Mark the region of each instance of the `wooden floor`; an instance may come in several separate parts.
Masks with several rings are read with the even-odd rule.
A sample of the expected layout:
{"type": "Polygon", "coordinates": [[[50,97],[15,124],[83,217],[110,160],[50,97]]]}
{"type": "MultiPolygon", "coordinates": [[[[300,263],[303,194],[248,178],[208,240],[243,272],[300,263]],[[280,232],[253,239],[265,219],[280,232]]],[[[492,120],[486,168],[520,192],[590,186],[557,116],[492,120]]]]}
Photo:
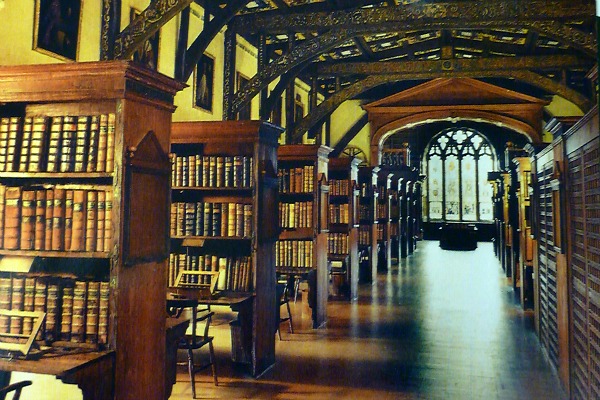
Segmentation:
{"type": "MultiPolygon", "coordinates": [[[[436,242],[420,242],[416,253],[393,267],[389,273],[379,276],[376,285],[361,285],[359,302],[331,302],[328,309],[329,321],[326,329],[310,330],[306,308],[299,299],[293,310],[296,333],[290,335],[282,323],[283,340],[276,343],[277,363],[273,369],[257,380],[245,376],[244,372],[233,368],[230,359],[231,346],[228,322],[235,316],[220,309],[213,332],[218,338],[216,347],[219,371],[219,387],[213,385],[209,369],[199,373],[197,387],[199,399],[390,399],[540,399],[549,400],[566,398],[540,347],[534,331],[532,314],[520,310],[495,258],[491,244],[483,242],[476,251],[458,252],[441,250],[436,242]]],[[[171,399],[191,399],[191,389],[186,371],[181,368],[171,399]]]]}

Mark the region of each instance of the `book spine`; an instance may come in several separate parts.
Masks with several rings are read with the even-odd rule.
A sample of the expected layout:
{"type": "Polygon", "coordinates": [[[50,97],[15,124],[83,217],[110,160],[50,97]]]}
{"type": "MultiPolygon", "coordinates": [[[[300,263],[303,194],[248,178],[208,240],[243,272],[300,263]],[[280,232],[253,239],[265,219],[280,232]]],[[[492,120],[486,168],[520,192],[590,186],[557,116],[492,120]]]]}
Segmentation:
{"type": "Polygon", "coordinates": [[[86,171],[89,172],[96,172],[98,164],[98,154],[99,138],[100,120],[100,116],[96,115],[90,117],[89,134],[89,143],[87,156],[86,171]]]}
{"type": "Polygon", "coordinates": [[[222,203],[221,206],[221,211],[220,236],[223,237],[227,237],[228,235],[228,230],[229,216],[228,218],[229,210],[229,203],[222,203]]]}
{"type": "Polygon", "coordinates": [[[98,317],[98,343],[105,346],[108,342],[108,327],[109,305],[109,282],[100,282],[99,310],[98,317]]]}
{"type": "Polygon", "coordinates": [[[233,187],[238,188],[242,187],[243,179],[243,157],[241,156],[234,156],[233,163],[233,187]]]}
{"type": "Polygon", "coordinates": [[[114,169],[114,158],[115,152],[114,145],[115,133],[116,115],[113,113],[108,114],[107,129],[106,154],[106,172],[112,173],[114,169]]]}
{"type": "Polygon", "coordinates": [[[71,247],[73,234],[73,225],[74,203],[74,191],[69,189],[65,190],[65,207],[64,211],[65,215],[64,220],[64,249],[68,251],[71,247]]]}
{"type": "Polygon", "coordinates": [[[209,156],[209,187],[216,187],[217,179],[217,157],[215,156],[209,156]]]}
{"type": "Polygon", "coordinates": [[[234,203],[228,203],[227,205],[228,209],[227,216],[228,214],[227,231],[227,235],[225,236],[231,237],[236,236],[236,204],[234,203]]]}
{"type": "Polygon", "coordinates": [[[101,190],[97,192],[97,222],[96,237],[96,251],[105,251],[104,244],[105,227],[106,211],[105,213],[106,205],[106,192],[101,190]]]}
{"type": "Polygon", "coordinates": [[[202,182],[201,186],[204,187],[208,187],[210,184],[210,158],[207,156],[203,156],[202,159],[202,182]]]}
{"type": "Polygon", "coordinates": [[[18,249],[20,244],[19,236],[21,223],[21,197],[22,189],[19,187],[7,187],[5,193],[4,240],[4,249],[14,250],[18,249]]]}
{"type": "Polygon", "coordinates": [[[22,139],[22,118],[18,117],[11,117],[9,126],[8,135],[8,146],[6,162],[6,171],[8,172],[17,171],[18,169],[15,164],[18,160],[18,153],[19,149],[22,139]]]}
{"type": "MultiPolygon", "coordinates": [[[[10,277],[0,277],[0,309],[9,310],[11,307],[12,281],[10,277]]],[[[0,332],[5,334],[10,332],[10,317],[5,315],[0,315],[0,332]]]]}
{"type": "Polygon", "coordinates": [[[44,250],[52,250],[52,245],[53,234],[52,232],[54,212],[54,189],[46,189],[45,216],[45,222],[44,245],[44,250]]]}
{"type": "Polygon", "coordinates": [[[35,223],[36,190],[23,190],[22,194],[21,212],[20,241],[19,249],[23,250],[32,250],[34,247],[35,223]]]}
{"type": "Polygon", "coordinates": [[[107,143],[108,131],[108,115],[103,113],[100,117],[99,127],[97,159],[96,170],[98,172],[106,172],[107,143]]]}
{"type": "Polygon", "coordinates": [[[112,251],[112,238],[113,240],[112,231],[112,217],[113,199],[113,195],[111,191],[105,191],[105,202],[104,235],[104,242],[103,251],[108,252],[112,251]]]}
{"type": "Polygon", "coordinates": [[[225,156],[227,157],[224,157],[224,187],[233,187],[233,157],[229,156],[225,156]]]}
{"type": "Polygon", "coordinates": [[[196,214],[196,207],[195,203],[185,203],[184,210],[184,232],[183,232],[185,236],[190,236],[194,235],[195,230],[196,214]]]}
{"type": "Polygon", "coordinates": [[[54,188],[54,195],[51,232],[52,234],[52,245],[51,250],[58,251],[64,250],[65,214],[65,189],[54,188]]]}
{"type": "Polygon", "coordinates": [[[63,117],[59,116],[52,117],[49,142],[48,148],[47,161],[46,168],[47,172],[57,172],[60,164],[61,156],[61,141],[63,121],[63,117]]]}
{"type": "Polygon", "coordinates": [[[0,172],[6,171],[6,162],[8,150],[8,132],[10,123],[10,119],[8,117],[0,118],[0,172]]]}
{"type": "Polygon", "coordinates": [[[176,204],[176,221],[175,226],[176,236],[184,236],[185,234],[185,203],[179,202],[174,204],[176,204]]]}
{"type": "Polygon", "coordinates": [[[224,157],[220,156],[216,156],[216,173],[215,186],[220,188],[224,186],[224,172],[225,164],[224,157]]]}
{"type": "Polygon", "coordinates": [[[31,142],[29,154],[28,171],[31,172],[37,172],[42,171],[45,152],[48,133],[48,117],[33,117],[33,124],[31,142]]]}
{"type": "Polygon", "coordinates": [[[28,168],[31,145],[33,125],[33,117],[26,117],[23,124],[23,131],[21,147],[20,155],[18,165],[18,172],[27,172],[28,168]]]}
{"type": "Polygon", "coordinates": [[[39,251],[41,250],[45,250],[45,224],[46,214],[45,216],[46,208],[46,189],[39,189],[35,191],[36,195],[35,204],[35,222],[34,245],[34,249],[39,251]]]}
{"type": "Polygon", "coordinates": [[[86,307],[86,318],[85,341],[94,344],[98,342],[98,321],[99,313],[100,291],[100,282],[88,282],[88,291],[86,307]]]}
{"type": "Polygon", "coordinates": [[[90,116],[77,116],[77,126],[75,147],[75,151],[74,172],[87,172],[87,166],[89,147],[90,116]]]}
{"type": "Polygon", "coordinates": [[[85,325],[86,305],[87,283],[84,281],[75,281],[74,289],[73,302],[72,324],[71,331],[71,341],[78,343],[83,343],[85,340],[85,331],[86,327],[85,325]]]}
{"type": "MultiPolygon", "coordinates": [[[[34,300],[34,311],[46,313],[47,289],[47,284],[46,280],[41,278],[37,278],[35,283],[34,300]]],[[[46,324],[45,318],[36,336],[36,340],[42,340],[44,337],[45,328],[46,324]]]]}
{"type": "Polygon", "coordinates": [[[53,342],[59,338],[60,326],[58,325],[59,309],[59,292],[60,290],[59,283],[55,281],[50,281],[47,288],[46,311],[45,340],[49,342],[53,342]]]}
{"type": "MultiPolygon", "coordinates": [[[[23,310],[29,312],[34,311],[35,283],[35,278],[31,277],[26,277],[25,280],[24,296],[23,305],[23,310]]],[[[24,317],[23,320],[23,326],[22,333],[26,335],[30,335],[32,331],[33,327],[33,317],[24,317]]]]}
{"type": "Polygon", "coordinates": [[[86,230],[85,225],[86,218],[85,214],[86,202],[86,192],[83,190],[73,190],[73,206],[72,229],[72,237],[70,249],[72,251],[82,251],[85,249],[84,244],[86,230]]]}
{"type": "Polygon", "coordinates": [[[250,204],[245,204],[243,208],[244,222],[243,235],[241,236],[246,237],[251,237],[252,235],[252,205],[250,204]]]}
{"type": "Polygon", "coordinates": [[[61,136],[61,147],[60,164],[59,168],[60,172],[71,172],[74,170],[75,152],[76,143],[77,125],[76,117],[72,116],[63,116],[63,124],[61,136]]]}
{"type": "Polygon", "coordinates": [[[213,208],[213,204],[205,201],[204,206],[204,213],[203,211],[204,217],[204,221],[203,228],[205,237],[206,236],[211,236],[212,232],[212,228],[213,224],[212,220],[213,208]]]}
{"type": "MultiPolygon", "coordinates": [[[[16,311],[22,311],[24,307],[24,301],[25,279],[24,277],[12,277],[12,282],[11,310],[16,311]]],[[[21,334],[22,330],[22,324],[23,322],[22,317],[15,316],[10,318],[10,334],[21,334]]]]}
{"type": "Polygon", "coordinates": [[[97,192],[92,190],[87,192],[86,210],[85,241],[85,250],[88,252],[92,252],[96,250],[97,236],[97,192]]]}
{"type": "Polygon", "coordinates": [[[196,202],[195,205],[195,209],[196,217],[194,235],[197,236],[203,236],[204,234],[204,203],[202,202],[196,202]]]}
{"type": "Polygon", "coordinates": [[[71,340],[72,323],[73,315],[74,291],[74,284],[71,280],[70,282],[64,284],[62,292],[61,324],[60,335],[61,340],[67,341],[71,340]]]}
{"type": "Polygon", "coordinates": [[[220,236],[221,230],[221,212],[222,204],[224,203],[213,203],[212,208],[212,223],[211,236],[220,236]]]}

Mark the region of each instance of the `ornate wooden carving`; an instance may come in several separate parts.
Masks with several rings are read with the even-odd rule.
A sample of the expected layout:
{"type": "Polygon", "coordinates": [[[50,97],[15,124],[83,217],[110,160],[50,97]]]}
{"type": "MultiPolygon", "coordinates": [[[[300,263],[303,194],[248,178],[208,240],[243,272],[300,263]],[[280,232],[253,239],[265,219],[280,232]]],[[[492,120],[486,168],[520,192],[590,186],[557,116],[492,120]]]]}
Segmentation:
{"type": "Polygon", "coordinates": [[[454,71],[491,71],[520,69],[541,70],[554,70],[566,68],[583,68],[588,69],[592,67],[594,60],[587,60],[571,55],[555,55],[548,56],[499,57],[466,59],[431,60],[417,61],[394,61],[388,62],[382,61],[374,63],[368,62],[363,62],[327,64],[321,64],[317,66],[317,75],[345,75],[360,74],[365,75],[399,73],[419,73],[430,72],[435,75],[441,72],[454,71]]]}
{"type": "Polygon", "coordinates": [[[459,29],[471,29],[492,22],[497,25],[515,24],[521,26],[528,26],[528,21],[539,20],[579,20],[589,18],[595,14],[594,4],[577,2],[553,1],[539,1],[518,2],[505,0],[496,2],[466,2],[462,1],[439,3],[414,3],[409,6],[397,7],[364,8],[332,12],[294,13],[267,12],[240,16],[235,22],[238,29],[244,32],[252,32],[283,33],[291,30],[307,32],[322,31],[323,29],[360,28],[371,31],[394,27],[393,31],[415,29],[411,24],[427,22],[429,28],[434,29],[441,22],[448,21],[459,29]]]}
{"type": "Polygon", "coordinates": [[[125,28],[115,39],[113,59],[129,59],[133,54],[135,50],[154,34],[157,30],[185,8],[191,4],[193,0],[153,0],[146,9],[125,28]]]}
{"type": "Polygon", "coordinates": [[[226,31],[224,36],[224,68],[223,91],[223,120],[234,120],[235,114],[232,109],[232,104],[234,93],[235,76],[236,44],[236,31],[230,27],[226,31]]]}
{"type": "Polygon", "coordinates": [[[235,113],[246,103],[252,99],[260,90],[264,88],[273,80],[290,69],[301,63],[309,61],[317,55],[343,42],[348,36],[353,34],[351,30],[334,30],[329,32],[307,40],[296,46],[287,53],[272,62],[263,70],[258,72],[236,95],[232,105],[232,111],[235,113]]]}
{"type": "Polygon", "coordinates": [[[103,0],[102,5],[101,41],[100,48],[100,59],[105,60],[112,59],[115,39],[120,29],[121,0],[103,0]]]}

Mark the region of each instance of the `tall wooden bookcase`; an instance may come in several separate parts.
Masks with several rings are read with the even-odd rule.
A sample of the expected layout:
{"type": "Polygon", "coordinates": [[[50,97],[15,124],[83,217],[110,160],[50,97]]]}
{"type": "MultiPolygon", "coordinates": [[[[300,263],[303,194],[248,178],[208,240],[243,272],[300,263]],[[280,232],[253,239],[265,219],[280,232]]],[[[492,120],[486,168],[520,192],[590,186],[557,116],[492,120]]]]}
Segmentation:
{"type": "Polygon", "coordinates": [[[327,215],[329,202],[327,181],[328,171],[328,156],[332,149],[326,146],[314,145],[283,145],[278,148],[280,216],[281,231],[277,245],[277,273],[288,274],[308,279],[309,285],[309,303],[312,309],[313,328],[317,328],[326,323],[327,317],[326,311],[328,296],[329,279],[327,267],[327,252],[328,226],[327,215]]]}
{"type": "Polygon", "coordinates": [[[378,200],[377,185],[377,175],[379,171],[379,167],[359,167],[358,172],[358,178],[360,194],[359,201],[359,252],[365,252],[368,258],[369,269],[364,278],[364,282],[375,281],[377,272],[377,227],[378,221],[375,217],[376,205],[378,200]]]}
{"type": "Polygon", "coordinates": [[[390,179],[389,198],[390,196],[389,207],[389,235],[390,257],[391,261],[399,262],[400,254],[401,221],[403,217],[402,212],[402,194],[401,190],[402,184],[402,180],[398,173],[390,173],[390,179]]]}
{"type": "MultiPolygon", "coordinates": [[[[169,142],[174,95],[184,86],[169,78],[126,61],[0,67],[0,115],[25,125],[14,133],[16,147],[7,149],[14,157],[13,164],[7,163],[0,172],[0,183],[7,193],[15,188],[27,189],[44,187],[55,193],[73,191],[87,193],[85,231],[76,233],[79,216],[69,214],[83,211],[59,198],[37,204],[39,221],[51,219],[41,206],[50,205],[55,212],[47,229],[34,232],[14,232],[12,221],[26,227],[29,210],[23,198],[14,198],[3,204],[4,240],[13,233],[22,234],[18,247],[5,240],[0,250],[2,256],[37,257],[47,265],[46,275],[51,277],[66,272],[84,281],[92,274],[108,284],[108,301],[107,342],[92,352],[58,357],[44,356],[37,360],[0,361],[2,371],[22,371],[54,375],[65,382],[79,384],[85,399],[132,399],[165,397],[166,263],[168,256],[168,236],[169,142]],[[38,147],[33,151],[33,141],[26,127],[29,117],[37,117],[38,147]],[[92,121],[96,118],[112,121],[96,130],[92,121]],[[52,237],[51,246],[42,245],[41,236],[52,237]],[[27,244],[26,234],[37,242],[33,249],[27,244]],[[104,235],[103,244],[89,239],[104,235]],[[91,196],[104,195],[104,203],[91,196]]],[[[49,307],[68,301],[64,289],[59,287],[40,304],[48,316],[56,310],[49,307]]],[[[68,324],[67,313],[55,315],[54,324],[68,324]]],[[[73,330],[78,313],[73,310],[73,330]]]]}
{"type": "MultiPolygon", "coordinates": [[[[209,172],[201,185],[197,179],[189,185],[189,177],[198,176],[200,167],[194,160],[195,170],[187,164],[188,179],[180,182],[188,184],[172,189],[173,203],[210,205],[212,212],[203,212],[204,223],[209,217],[211,224],[207,231],[185,230],[181,236],[176,230],[172,240],[172,249],[182,251],[191,256],[209,256],[232,261],[218,262],[220,271],[219,278],[223,296],[234,296],[240,292],[250,292],[252,299],[251,315],[240,315],[241,320],[243,361],[249,361],[253,376],[258,376],[275,363],[275,339],[277,310],[276,297],[275,246],[279,231],[276,220],[278,201],[277,156],[278,138],[283,129],[269,123],[260,121],[221,121],[215,122],[178,122],[172,124],[172,149],[188,160],[199,157],[208,158],[209,172]],[[249,265],[250,269],[244,271],[233,268],[239,259],[246,260],[240,265],[249,265]],[[243,218],[237,215],[241,204],[243,208],[243,218]],[[232,209],[237,211],[235,221],[232,209]],[[215,166],[211,168],[211,159],[215,166]]],[[[187,221],[197,221],[189,211],[187,221]]],[[[214,262],[208,269],[216,270],[214,262]]],[[[185,175],[185,167],[179,171],[185,175]]],[[[202,163],[202,172],[207,164],[202,163]]],[[[178,220],[172,216],[171,221],[178,220]]]]}
{"type": "Polygon", "coordinates": [[[345,264],[344,271],[337,271],[332,267],[333,286],[340,285],[342,290],[333,290],[342,296],[355,300],[358,296],[358,197],[359,192],[357,188],[359,159],[351,157],[341,157],[329,159],[329,232],[328,255],[329,261],[339,261],[345,264]],[[335,275],[343,272],[343,279],[336,281],[335,275]]]}
{"type": "Polygon", "coordinates": [[[390,211],[391,195],[390,191],[391,183],[391,172],[379,170],[377,180],[377,188],[378,196],[376,205],[377,231],[377,241],[378,245],[377,254],[377,272],[386,272],[390,269],[391,265],[390,227],[390,211]]]}

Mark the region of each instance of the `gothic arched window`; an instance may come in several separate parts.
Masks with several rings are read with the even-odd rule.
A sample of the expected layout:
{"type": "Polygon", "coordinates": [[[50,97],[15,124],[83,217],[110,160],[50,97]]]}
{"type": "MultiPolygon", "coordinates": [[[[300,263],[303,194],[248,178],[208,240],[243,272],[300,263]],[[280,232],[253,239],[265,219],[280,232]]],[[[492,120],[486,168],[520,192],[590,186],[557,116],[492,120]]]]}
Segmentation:
{"type": "Polygon", "coordinates": [[[492,187],[487,181],[487,173],[495,169],[496,157],[493,148],[485,137],[475,130],[464,128],[453,128],[441,132],[432,138],[425,152],[423,171],[426,175],[426,187],[424,191],[423,211],[425,220],[434,221],[470,222],[489,221],[493,220],[492,207],[492,187]]]}

